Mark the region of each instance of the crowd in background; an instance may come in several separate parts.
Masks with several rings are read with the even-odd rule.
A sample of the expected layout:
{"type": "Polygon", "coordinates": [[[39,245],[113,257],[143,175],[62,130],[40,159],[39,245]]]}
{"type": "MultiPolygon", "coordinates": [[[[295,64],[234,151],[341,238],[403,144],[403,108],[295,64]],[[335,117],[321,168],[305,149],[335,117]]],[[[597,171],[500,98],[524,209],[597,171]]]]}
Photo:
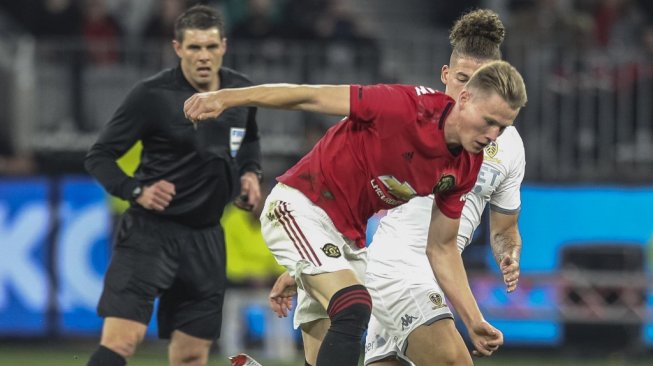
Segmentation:
{"type": "MultiPolygon", "coordinates": [[[[248,55],[253,63],[269,60],[290,65],[295,56],[286,45],[289,41],[315,48],[318,62],[336,64],[346,62],[358,64],[357,70],[364,69],[369,72],[368,80],[375,82],[402,81],[400,77],[384,69],[383,63],[393,51],[382,47],[379,42],[382,36],[403,30],[370,26],[361,8],[376,6],[374,1],[363,1],[357,5],[340,0],[24,0],[0,2],[0,39],[26,34],[55,47],[39,53],[38,57],[69,66],[71,82],[70,113],[76,129],[92,133],[96,126],[89,128],[82,101],[87,97],[80,87],[82,68],[92,66],[109,67],[127,62],[153,69],[174,65],[177,61],[170,44],[174,20],[187,6],[202,3],[218,7],[226,16],[229,45],[249,45],[257,51],[248,55]]],[[[653,67],[650,62],[653,51],[653,3],[645,0],[505,0],[421,1],[413,0],[409,5],[419,4],[433,32],[446,29],[461,12],[474,7],[488,7],[498,11],[507,27],[506,49],[515,44],[542,45],[541,49],[554,44],[553,52],[544,51],[529,56],[505,54],[519,69],[525,66],[519,62],[529,57],[550,58],[554,66],[546,86],[557,94],[552,103],[560,104],[572,88],[586,89],[592,92],[632,90],[637,80],[653,80],[653,67]]],[[[9,134],[3,131],[0,141],[0,175],[22,175],[43,172],[36,163],[23,155],[15,154],[9,134]]],[[[280,73],[277,81],[324,83],[334,82],[317,74],[311,78],[307,77],[314,69],[299,70],[301,80],[289,80],[280,73]]],[[[579,149],[598,155],[599,141],[580,138],[579,149]]],[[[641,146],[653,146],[650,140],[653,132],[645,128],[643,132],[635,134],[641,146]]],[[[325,127],[319,122],[314,125],[307,123],[306,134],[313,141],[313,134],[319,135],[325,127]]],[[[625,147],[620,150],[625,156],[642,156],[641,149],[625,147]]],[[[227,51],[226,66],[243,67],[229,64],[231,54],[227,51]]],[[[639,107],[633,105],[631,114],[636,115],[639,107]]],[[[629,129],[642,129],[633,122],[629,129]]],[[[255,82],[266,81],[251,75],[255,82]]],[[[567,123],[558,118],[556,123],[567,123]]]]}

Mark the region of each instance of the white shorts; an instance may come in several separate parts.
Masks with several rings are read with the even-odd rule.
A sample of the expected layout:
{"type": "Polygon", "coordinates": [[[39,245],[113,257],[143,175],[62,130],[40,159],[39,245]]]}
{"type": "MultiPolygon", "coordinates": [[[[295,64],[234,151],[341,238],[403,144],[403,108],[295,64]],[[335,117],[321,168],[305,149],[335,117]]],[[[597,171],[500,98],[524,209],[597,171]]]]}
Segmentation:
{"type": "Polygon", "coordinates": [[[436,281],[425,253],[417,253],[404,246],[399,248],[394,247],[394,256],[388,257],[389,245],[403,245],[394,243],[376,241],[371,244],[370,255],[365,284],[371,296],[373,304],[373,312],[368,329],[365,346],[365,364],[395,355],[410,364],[405,355],[408,337],[415,328],[422,325],[429,325],[442,318],[453,318],[453,314],[447,305],[443,292],[436,281]]]}
{"type": "Polygon", "coordinates": [[[357,247],[353,241],[343,236],[336,228],[326,212],[317,206],[299,191],[291,187],[278,183],[267,198],[260,218],[262,234],[270,250],[280,265],[284,266],[297,282],[298,292],[298,300],[294,314],[294,324],[295,328],[305,323],[329,317],[322,305],[305,291],[301,276],[303,274],[311,275],[334,272],[346,269],[354,271],[362,284],[365,277],[366,259],[366,249],[357,247]]]}

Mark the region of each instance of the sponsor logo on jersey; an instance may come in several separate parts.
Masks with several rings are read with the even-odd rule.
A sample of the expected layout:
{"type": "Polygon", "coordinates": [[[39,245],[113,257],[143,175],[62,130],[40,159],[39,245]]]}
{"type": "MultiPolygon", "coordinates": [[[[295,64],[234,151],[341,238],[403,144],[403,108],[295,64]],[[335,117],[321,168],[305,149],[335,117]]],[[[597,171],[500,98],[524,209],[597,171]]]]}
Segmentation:
{"type": "Polygon", "coordinates": [[[387,175],[382,176],[378,176],[379,180],[383,183],[389,192],[391,194],[395,197],[400,199],[404,201],[408,201],[416,196],[417,193],[408,182],[401,183],[398,179],[393,176],[387,175]]]}
{"type": "Polygon", "coordinates": [[[329,243],[324,245],[321,249],[328,257],[337,258],[341,256],[341,254],[340,250],[336,245],[329,243]]]}
{"type": "Polygon", "coordinates": [[[387,340],[381,336],[377,334],[375,334],[375,340],[372,341],[367,343],[365,348],[367,353],[368,352],[375,348],[379,348],[383,346],[387,343],[387,340]]]}
{"type": "Polygon", "coordinates": [[[455,176],[454,176],[450,174],[444,174],[440,179],[434,188],[433,191],[434,194],[442,193],[447,191],[451,189],[455,186],[455,176]]]}
{"type": "Polygon", "coordinates": [[[433,304],[432,309],[438,309],[446,306],[446,304],[444,303],[442,295],[436,292],[432,292],[428,294],[428,297],[432,304],[433,304]]]}
{"type": "Polygon", "coordinates": [[[393,176],[385,175],[387,176],[379,176],[377,179],[381,181],[387,190],[388,194],[377,184],[376,179],[372,179],[370,183],[375,192],[380,199],[387,204],[393,206],[401,205],[417,195],[417,192],[413,189],[409,183],[405,182],[401,183],[393,176]]]}

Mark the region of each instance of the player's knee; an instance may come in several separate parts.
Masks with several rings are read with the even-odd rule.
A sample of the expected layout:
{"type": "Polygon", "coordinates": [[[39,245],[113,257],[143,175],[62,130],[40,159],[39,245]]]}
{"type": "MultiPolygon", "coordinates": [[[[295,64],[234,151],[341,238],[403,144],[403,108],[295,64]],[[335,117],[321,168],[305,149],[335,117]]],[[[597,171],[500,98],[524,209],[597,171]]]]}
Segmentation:
{"type": "Polygon", "coordinates": [[[126,358],[133,356],[138,346],[145,337],[138,332],[113,332],[109,334],[103,334],[100,344],[106,347],[126,358]]]}
{"type": "Polygon", "coordinates": [[[104,339],[101,341],[101,345],[111,350],[125,358],[129,358],[134,355],[135,352],[140,341],[134,337],[126,337],[122,338],[114,338],[104,339]]]}
{"type": "Polygon", "coordinates": [[[466,348],[462,349],[458,347],[448,347],[441,350],[437,357],[441,365],[472,366],[473,362],[466,348]]]}
{"type": "Polygon", "coordinates": [[[367,328],[371,313],[372,303],[370,295],[366,288],[362,285],[354,285],[342,289],[335,293],[330,301],[327,312],[331,321],[331,326],[329,330],[335,332],[353,337],[361,337],[367,328]]]}
{"type": "Polygon", "coordinates": [[[200,352],[187,352],[182,355],[179,355],[175,358],[170,360],[173,366],[205,366],[208,362],[208,354],[200,352]]]}

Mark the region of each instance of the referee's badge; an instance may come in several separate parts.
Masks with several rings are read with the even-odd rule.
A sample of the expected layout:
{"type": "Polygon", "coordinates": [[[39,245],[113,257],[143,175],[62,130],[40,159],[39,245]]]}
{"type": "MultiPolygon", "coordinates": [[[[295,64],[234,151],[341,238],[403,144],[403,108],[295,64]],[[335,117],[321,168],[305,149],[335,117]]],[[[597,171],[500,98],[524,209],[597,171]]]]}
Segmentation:
{"type": "Polygon", "coordinates": [[[444,303],[442,295],[436,292],[432,292],[428,294],[429,301],[430,300],[433,305],[432,309],[438,309],[446,306],[446,304],[444,303]]]}
{"type": "Polygon", "coordinates": [[[245,133],[245,128],[238,128],[232,127],[230,130],[230,148],[231,158],[235,158],[240,147],[242,143],[245,133]]]}
{"type": "Polygon", "coordinates": [[[329,243],[324,245],[321,249],[327,256],[333,258],[337,258],[341,256],[341,254],[340,250],[336,245],[329,243]]]}

